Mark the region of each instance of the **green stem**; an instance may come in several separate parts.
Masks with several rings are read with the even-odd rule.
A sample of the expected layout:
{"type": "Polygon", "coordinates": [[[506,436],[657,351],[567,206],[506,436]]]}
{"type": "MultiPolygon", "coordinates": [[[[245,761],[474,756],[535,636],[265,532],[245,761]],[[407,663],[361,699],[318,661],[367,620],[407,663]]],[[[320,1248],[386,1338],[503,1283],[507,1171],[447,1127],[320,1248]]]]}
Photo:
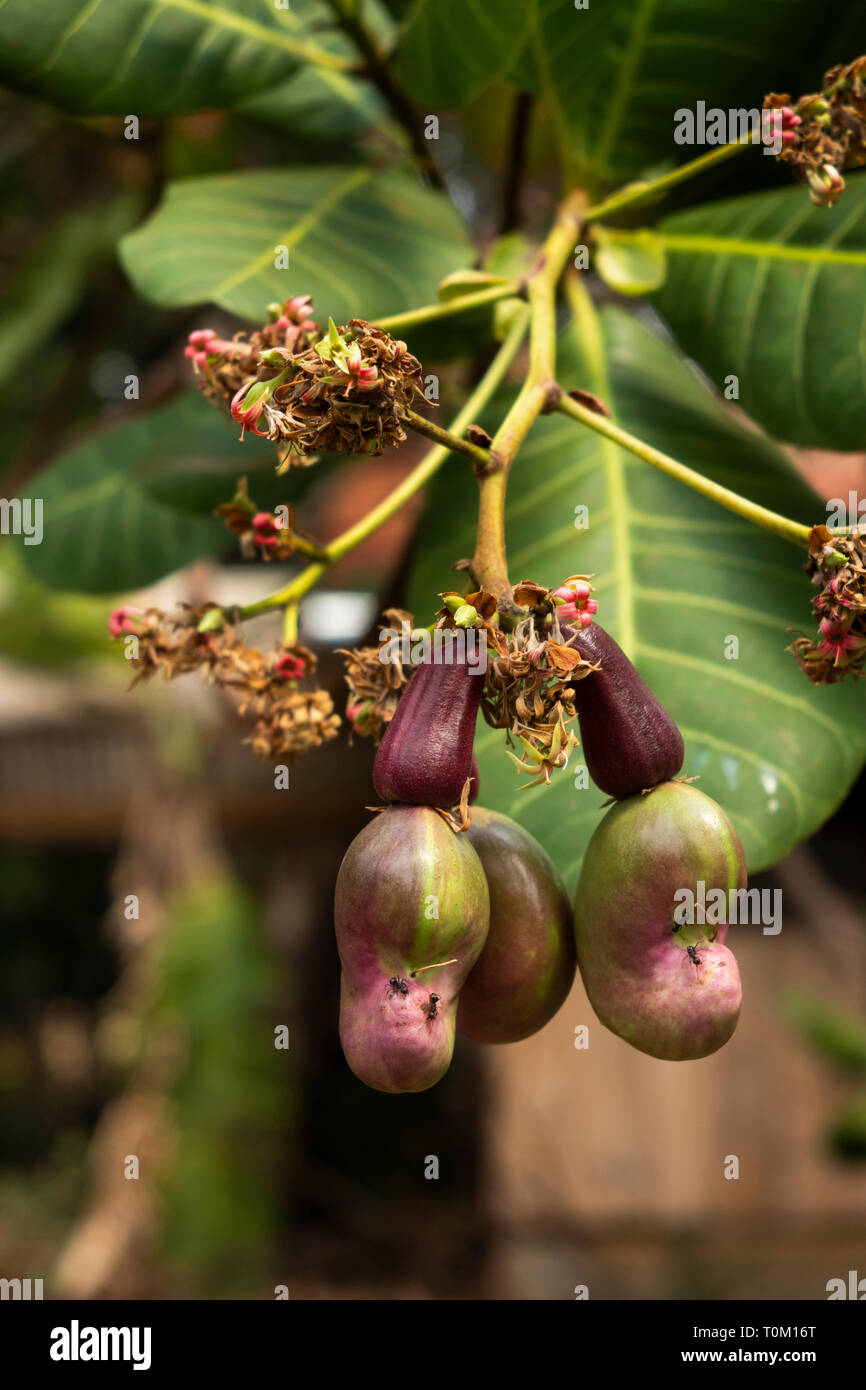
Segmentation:
{"type": "Polygon", "coordinates": [[[446,447],[452,452],[461,454],[469,459],[479,469],[486,470],[490,462],[488,451],[457,436],[452,432],[428,420],[413,410],[407,408],[403,410],[402,418],[413,430],[446,447]]]}
{"type": "Polygon", "coordinates": [[[604,416],[598,414],[570,398],[565,392],[560,392],[555,408],[561,413],[578,421],[695,491],[756,525],[801,547],[808,547],[811,528],[761,506],[718,484],[629,433],[604,416]]]}
{"type": "Polygon", "coordinates": [[[608,199],[588,209],[583,218],[584,225],[595,222],[655,198],[677,185],[728,159],[754,143],[751,136],[744,140],[720,146],[651,181],[631,184],[615,193],[608,199]]]}
{"type": "Polygon", "coordinates": [[[374,326],[391,333],[463,313],[472,309],[499,301],[506,298],[521,296],[523,288],[520,282],[515,280],[487,287],[444,301],[422,306],[416,309],[371,321],[374,326]]]}
{"type": "MultiPolygon", "coordinates": [[[[321,559],[308,567],[276,593],[234,610],[224,609],[226,617],[242,620],[295,603],[319,581],[329,568],[372,534],[387,521],[428,482],[452,451],[450,444],[437,444],[405,478],[375,507],[359,521],[323,548],[321,559]]],[[[489,401],[503,381],[525,335],[529,314],[529,309],[523,309],[515,319],[504,341],[484,375],[452,423],[452,434],[457,435],[468,427],[489,401]]]]}
{"type": "Polygon", "coordinates": [[[293,646],[298,642],[299,622],[298,604],[290,604],[285,607],[283,629],[283,643],[287,646],[293,646]]]}
{"type": "Polygon", "coordinates": [[[307,558],[319,560],[323,558],[324,554],[323,547],[296,534],[293,534],[292,538],[293,548],[294,552],[306,556],[307,558]]]}

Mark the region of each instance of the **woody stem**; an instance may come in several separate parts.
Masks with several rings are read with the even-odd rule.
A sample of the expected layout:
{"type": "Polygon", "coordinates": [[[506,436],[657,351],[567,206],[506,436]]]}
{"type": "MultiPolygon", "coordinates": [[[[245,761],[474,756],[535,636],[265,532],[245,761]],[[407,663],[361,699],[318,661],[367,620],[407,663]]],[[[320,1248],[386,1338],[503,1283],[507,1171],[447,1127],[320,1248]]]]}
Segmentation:
{"type": "Polygon", "coordinates": [[[367,77],[379,91],[396,121],[402,126],[409,140],[416,162],[435,188],[445,189],[444,181],[431,156],[429,142],[425,139],[423,128],[410,97],[391,72],[387,54],[380,46],[376,35],[367,25],[361,11],[361,6],[349,0],[327,0],[341,26],[363,56],[364,68],[360,75],[367,77]]]}
{"type": "Polygon", "coordinates": [[[537,417],[550,407],[549,391],[555,389],[556,287],[572,249],[581,221],[582,195],[576,191],[565,201],[529,275],[526,285],[530,317],[530,347],[528,372],[519,393],[492,440],[487,469],[480,478],[478,531],[472,569],[476,581],[484,588],[496,594],[503,616],[514,610],[506,559],[504,509],[508,474],[519,448],[537,417]]]}

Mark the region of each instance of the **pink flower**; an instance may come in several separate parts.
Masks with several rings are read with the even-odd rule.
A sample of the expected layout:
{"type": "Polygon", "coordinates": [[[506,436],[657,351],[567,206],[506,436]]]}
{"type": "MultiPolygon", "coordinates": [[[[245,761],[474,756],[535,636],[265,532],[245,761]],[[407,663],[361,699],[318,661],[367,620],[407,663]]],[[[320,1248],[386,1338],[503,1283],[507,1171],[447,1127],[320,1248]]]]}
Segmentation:
{"type": "Polygon", "coordinates": [[[356,345],[351,345],[341,357],[340,365],[349,378],[344,394],[348,395],[354,385],[358,390],[366,392],[375,388],[378,376],[378,369],[375,364],[365,364],[361,356],[360,348],[356,345]]]}
{"type": "Polygon", "coordinates": [[[252,518],[252,525],[254,533],[253,543],[263,548],[274,549],[279,547],[281,543],[279,532],[283,527],[283,520],[266,512],[259,512],[252,518]]]}
{"type": "Polygon", "coordinates": [[[250,386],[244,385],[236,392],[232,400],[230,410],[231,416],[242,425],[242,432],[248,428],[257,434],[264,433],[256,428],[256,422],[262,414],[267,397],[270,393],[265,389],[269,383],[255,382],[250,386]]]}
{"type": "Polygon", "coordinates": [[[209,358],[232,354],[246,349],[236,343],[221,339],[212,328],[192,331],[189,335],[188,343],[184,350],[185,358],[192,360],[195,370],[207,364],[209,358]]]}
{"type": "MultiPolygon", "coordinates": [[[[576,604],[564,604],[558,610],[557,615],[560,620],[567,622],[574,623],[582,629],[584,629],[591,625],[592,617],[590,612],[579,609],[576,604]]],[[[597,605],[593,611],[597,611],[597,605]]]]}
{"type": "Polygon", "coordinates": [[[557,616],[559,620],[578,625],[582,629],[588,628],[592,621],[592,616],[598,612],[598,602],[591,597],[591,586],[584,580],[573,580],[554,591],[553,597],[562,601],[557,609],[557,616]]]}
{"type": "Polygon", "coordinates": [[[286,680],[296,680],[305,676],[306,666],[303,658],[291,653],[285,653],[275,658],[272,669],[286,680]]]}
{"type": "Polygon", "coordinates": [[[126,633],[136,634],[139,630],[135,617],[142,615],[142,609],[130,606],[125,606],[112,611],[108,621],[108,628],[110,636],[114,639],[126,633]]]}
{"type": "Polygon", "coordinates": [[[818,650],[834,657],[834,664],[845,663],[846,653],[859,650],[866,646],[866,638],[856,636],[848,629],[840,627],[829,618],[824,618],[819,625],[824,640],[818,645],[818,650]]]}

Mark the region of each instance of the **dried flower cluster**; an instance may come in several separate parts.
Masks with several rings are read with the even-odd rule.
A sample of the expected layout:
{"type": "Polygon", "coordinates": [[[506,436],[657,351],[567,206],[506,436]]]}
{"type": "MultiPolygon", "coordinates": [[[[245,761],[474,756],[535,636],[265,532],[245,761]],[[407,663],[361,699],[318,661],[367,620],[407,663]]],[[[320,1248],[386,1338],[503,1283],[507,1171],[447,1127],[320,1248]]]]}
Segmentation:
{"type": "Polygon", "coordinates": [[[391,643],[385,651],[386,638],[394,631],[411,631],[414,625],[412,615],[404,610],[392,608],[384,611],[379,646],[339,650],[338,654],[345,656],[345,678],[350,694],[345,712],[354,732],[364,737],[371,737],[376,745],[380,742],[387,725],[393,717],[403,689],[409,679],[399,653],[391,643]]]}
{"type": "Polygon", "coordinates": [[[776,158],[792,166],[798,178],[808,186],[812,201],[817,205],[833,205],[845,186],[842,172],[866,164],[866,57],[859,57],[853,63],[835,66],[826,73],[820,93],[804,95],[792,107],[790,95],[771,93],[765,99],[765,108],[780,111],[782,148],[776,158]]]}
{"type": "Polygon", "coordinates": [[[523,746],[522,759],[512,757],[522,771],[535,774],[528,786],[540,781],[549,782],[552,771],[566,764],[571,750],[578,745],[577,737],[567,729],[576,716],[573,700],[573,686],[598,668],[584,660],[574,646],[577,634],[567,627],[561,629],[554,615],[552,629],[539,629],[535,615],[531,615],[519,623],[505,641],[505,650],[495,657],[488,670],[482,704],[485,719],[493,728],[503,728],[523,746]]]}
{"type": "Polygon", "coordinates": [[[788,648],[811,681],[816,684],[834,683],[849,675],[862,676],[866,662],[866,537],[855,531],[844,537],[834,537],[825,525],[814,527],[810,537],[810,556],[805,569],[820,591],[811,603],[819,623],[819,636],[814,640],[805,636],[798,637],[788,648]]]}
{"type": "Polygon", "coordinates": [[[242,555],[248,559],[260,557],[267,561],[283,561],[295,552],[296,540],[294,510],[286,503],[273,512],[259,511],[248,495],[246,479],[240,478],[235,495],[230,502],[222,504],[215,509],[215,515],[221,517],[227,529],[238,536],[242,555]]]}
{"type": "Polygon", "coordinates": [[[213,605],[192,606],[180,603],[172,614],[154,608],[142,611],[127,607],[112,614],[108,625],[112,636],[134,635],[137,646],[128,659],[136,674],[133,685],[161,671],[167,680],[197,670],[209,681],[225,689],[237,702],[239,715],[252,717],[256,723],[248,740],[258,755],[291,761],[334,737],[341,725],[329,694],[322,689],[298,690],[296,682],[315,671],[316,655],[301,645],[282,646],[269,655],[245,646],[237,630],[228,624],[200,631],[200,624],[220,611],[213,605]]]}
{"type": "MultiPolygon", "coordinates": [[[[496,597],[483,589],[464,595],[453,592],[442,593],[443,605],[437,615],[439,629],[473,627],[483,631],[491,657],[487,669],[481,708],[488,725],[504,729],[523,746],[521,758],[513,758],[522,772],[533,774],[533,782],[549,781],[553,769],[564,767],[578,740],[567,726],[574,720],[573,685],[598,668],[583,659],[575,646],[577,633],[567,623],[587,627],[598,605],[590,596],[589,576],[573,576],[553,592],[529,580],[514,588],[514,601],[529,612],[508,635],[497,626],[496,597]]],[[[394,642],[384,645],[385,637],[396,630],[408,634],[410,647],[414,630],[412,615],[392,608],[385,613],[379,646],[343,652],[350,695],[346,713],[356,731],[379,742],[411,674],[394,653],[394,642]]]]}
{"type": "Polygon", "coordinates": [[[242,427],[277,443],[281,449],[281,469],[313,463],[318,452],[380,455],[387,446],[401,443],[407,438],[402,421],[403,410],[418,397],[424,399],[420,362],[409,352],[406,344],[359,318],[339,329],[332,321],[324,338],[309,315],[313,305],[310,297],[300,297],[275,307],[276,317],[246,340],[240,335],[230,343],[204,329],[192,334],[186,351],[212,399],[230,403],[231,415],[242,427]]]}

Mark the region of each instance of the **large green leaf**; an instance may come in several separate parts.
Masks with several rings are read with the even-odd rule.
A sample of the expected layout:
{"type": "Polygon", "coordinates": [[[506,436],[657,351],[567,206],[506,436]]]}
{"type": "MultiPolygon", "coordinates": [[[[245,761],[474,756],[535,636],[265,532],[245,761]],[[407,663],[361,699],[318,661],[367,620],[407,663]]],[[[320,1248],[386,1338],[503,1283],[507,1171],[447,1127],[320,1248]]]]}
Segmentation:
{"type": "Polygon", "coordinates": [[[238,103],[233,108],[236,113],[259,123],[287,131],[298,142],[308,142],[315,152],[324,141],[343,142],[374,124],[382,127],[385,123],[383,99],[373,87],[341,73],[332,73],[308,64],[287,81],[274,88],[238,103]]]}
{"type": "MultiPolygon", "coordinates": [[[[389,132],[393,137],[399,130],[388,118],[384,98],[371,83],[342,72],[336,72],[313,63],[307,63],[287,81],[235,103],[233,110],[251,119],[287,130],[300,142],[308,141],[314,149],[325,141],[345,140],[374,125],[389,132]]],[[[301,37],[316,20],[333,14],[326,0],[302,0],[300,7],[293,1],[291,12],[285,12],[285,23],[294,25],[294,31],[301,37]]],[[[364,0],[364,20],[373,30],[381,47],[387,51],[393,43],[394,21],[378,0],[364,0]]],[[[314,35],[323,48],[341,54],[351,52],[351,46],[338,30],[327,33],[317,30],[314,35]]]]}
{"type": "MultiPolygon", "coordinates": [[[[288,9],[258,0],[49,0],[4,0],[0,7],[0,80],[12,88],[34,93],[74,111],[96,114],[134,114],[145,117],[223,106],[275,86],[297,71],[312,28],[331,12],[320,0],[292,0],[288,9]]],[[[352,49],[341,35],[314,33],[317,46],[345,56],[352,49]]],[[[322,69],[322,85],[332,84],[336,95],[345,94],[345,80],[340,73],[322,69]]]]}
{"type": "Polygon", "coordinates": [[[740,405],[776,437],[802,444],[842,449],[861,448],[866,438],[866,344],[862,333],[866,306],[866,175],[855,176],[834,208],[816,208],[800,186],[718,202],[669,216],[656,231],[668,258],[668,279],[655,298],[685,350],[699,361],[720,388],[729,373],[738,376],[740,405]]]}
{"type": "MultiPolygon", "coordinates": [[[[683,731],[686,745],[685,775],[700,775],[700,787],[726,807],[741,835],[752,870],[775,862],[826,819],[842,799],[866,756],[863,690],[850,684],[814,689],[785,650],[791,626],[810,630],[810,590],[799,551],[712,504],[595,434],[560,416],[541,418],[518,458],[509,485],[507,516],[510,574],[552,584],[575,572],[594,572],[600,621],[616,636],[683,731]],[[575,507],[589,507],[589,530],[575,530],[575,507]],[[726,640],[738,637],[739,659],[725,659],[726,640]]],[[[820,518],[822,508],[773,444],[733,420],[679,358],[633,318],[609,309],[585,326],[582,365],[567,342],[559,379],[600,393],[624,427],[726,485],[807,521],[820,518]]],[[[478,740],[483,802],[517,818],[547,845],[572,887],[589,837],[598,821],[604,796],[594,788],[575,789],[581,750],[550,786],[527,789],[503,752],[503,734],[482,726],[478,740]]],[[[450,563],[471,552],[476,508],[470,471],[455,460],[440,476],[419,530],[422,547],[413,579],[410,606],[423,622],[435,593],[453,585],[450,563]]]]}
{"type": "Polygon", "coordinates": [[[48,227],[28,259],[18,268],[2,306],[0,325],[0,387],[4,387],[16,370],[35,355],[71,314],[94,267],[112,257],[117,237],[130,226],[140,212],[138,201],[122,194],[110,201],[103,200],[63,214],[48,227]]]}
{"type": "Polygon", "coordinates": [[[472,100],[503,73],[515,60],[524,44],[533,7],[525,0],[414,0],[396,56],[397,73],[413,95],[428,103],[448,107],[460,106],[472,100]]]}
{"type": "MultiPolygon", "coordinates": [[[[248,473],[256,501],[272,504],[273,447],[250,435],[239,445],[236,425],[191,391],[164,408],[141,415],[130,424],[118,426],[62,455],[34,479],[25,495],[42,499],[44,535],[40,545],[19,544],[30,574],[55,589],[94,593],[113,593],[142,586],[198,558],[222,552],[233,544],[222,523],[212,516],[213,506],[233,495],[235,478],[248,473]],[[262,488],[252,482],[253,476],[262,478],[262,488]]],[[[280,500],[289,500],[294,482],[280,479],[280,500]]]]}
{"type": "MultiPolygon", "coordinates": [[[[786,0],[785,4],[756,5],[748,0],[606,0],[578,10],[572,0],[537,0],[537,25],[514,78],[544,97],[557,125],[563,148],[601,179],[634,174],[653,161],[668,158],[679,161],[702,152],[674,144],[674,112],[679,108],[695,109],[698,100],[712,108],[759,108],[768,89],[787,90],[792,61],[813,49],[827,22],[824,12],[810,0],[786,0]]],[[[820,81],[821,71],[814,72],[813,83],[820,81]]]]}
{"type": "Polygon", "coordinates": [[[171,183],[155,216],[121,242],[121,259],[135,286],[147,297],[164,306],[212,302],[243,316],[260,320],[268,302],[307,292],[313,294],[318,318],[331,314],[339,323],[359,315],[370,319],[434,299],[441,278],[471,261],[472,253],[459,217],[445,196],[422,187],[411,175],[396,170],[376,172],[369,167],[324,167],[250,171],[171,183]],[[289,268],[275,267],[279,247],[288,248],[289,268]]]}

